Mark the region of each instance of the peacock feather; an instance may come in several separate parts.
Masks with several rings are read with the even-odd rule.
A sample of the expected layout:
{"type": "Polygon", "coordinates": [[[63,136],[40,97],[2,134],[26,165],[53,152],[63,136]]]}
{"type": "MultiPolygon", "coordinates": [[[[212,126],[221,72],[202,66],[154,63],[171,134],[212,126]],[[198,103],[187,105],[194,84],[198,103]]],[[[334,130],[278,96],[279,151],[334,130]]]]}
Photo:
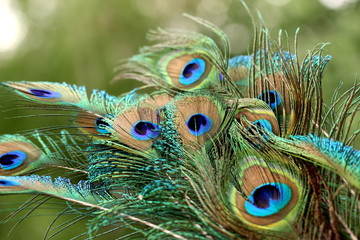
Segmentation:
{"type": "MultiPolygon", "coordinates": [[[[152,43],[119,67],[117,78],[141,81],[149,89],[148,93],[138,90],[116,97],[97,90],[88,93],[85,88],[64,83],[36,82],[4,82],[1,87],[16,98],[16,107],[36,108],[47,112],[43,115],[68,116],[70,121],[66,126],[53,126],[36,130],[29,134],[3,135],[0,139],[0,194],[26,193],[36,196],[43,195],[64,200],[67,204],[61,215],[68,213],[78,214],[74,221],[64,224],[57,233],[81,219],[88,218],[88,238],[102,238],[105,234],[127,228],[133,231],[127,235],[118,235],[118,239],[322,239],[357,239],[360,235],[360,152],[353,148],[358,131],[349,131],[359,109],[359,87],[358,83],[328,106],[323,102],[321,81],[324,69],[332,57],[323,54],[323,46],[314,48],[302,60],[281,42],[271,41],[267,27],[257,28],[251,54],[231,57],[228,38],[219,28],[201,18],[189,17],[210,30],[220,40],[219,44],[208,36],[195,32],[161,29],[150,32],[149,39],[152,43]]],[[[20,209],[28,207],[37,200],[33,198],[20,209]]]]}

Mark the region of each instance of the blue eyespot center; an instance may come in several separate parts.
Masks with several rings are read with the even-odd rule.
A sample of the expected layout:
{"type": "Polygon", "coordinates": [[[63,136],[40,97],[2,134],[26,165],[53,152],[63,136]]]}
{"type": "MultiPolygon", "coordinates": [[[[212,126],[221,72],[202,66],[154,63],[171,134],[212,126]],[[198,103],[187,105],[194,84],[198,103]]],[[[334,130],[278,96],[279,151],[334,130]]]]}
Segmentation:
{"type": "Polygon", "coordinates": [[[270,215],[275,214],[282,210],[290,201],[292,197],[292,191],[290,187],[286,184],[282,183],[267,183],[262,185],[261,185],[254,189],[252,193],[248,197],[250,201],[245,201],[244,205],[247,212],[251,215],[259,217],[265,217],[270,215]]]}
{"type": "Polygon", "coordinates": [[[20,185],[21,184],[15,181],[7,180],[2,179],[4,180],[0,180],[0,187],[8,187],[20,185]]]}
{"type": "Polygon", "coordinates": [[[264,209],[269,207],[269,203],[270,199],[275,200],[279,200],[280,196],[280,192],[279,191],[275,186],[269,185],[265,185],[255,190],[253,194],[254,204],[256,206],[259,208],[264,209]]]}
{"type": "Polygon", "coordinates": [[[219,77],[220,81],[223,81],[224,78],[223,74],[219,74],[219,77]]]}
{"type": "Polygon", "coordinates": [[[263,130],[266,130],[270,132],[273,132],[271,123],[267,120],[263,119],[259,119],[251,123],[251,125],[248,129],[248,132],[253,135],[255,135],[256,132],[262,136],[265,137],[265,134],[263,130]]]}
{"type": "Polygon", "coordinates": [[[61,94],[58,92],[53,91],[49,90],[39,89],[29,89],[29,92],[33,95],[37,97],[44,98],[56,98],[61,97],[61,94]]]}
{"type": "Polygon", "coordinates": [[[194,58],[187,63],[183,69],[179,79],[179,82],[184,85],[189,85],[194,83],[200,79],[203,75],[205,72],[206,68],[206,64],[204,60],[200,58],[194,58]]]}
{"type": "Polygon", "coordinates": [[[279,95],[276,91],[272,90],[268,90],[270,91],[265,91],[261,94],[258,97],[258,99],[262,100],[268,104],[271,108],[273,110],[282,103],[281,99],[279,95]]]}
{"type": "Polygon", "coordinates": [[[95,121],[96,130],[100,133],[103,134],[107,134],[111,133],[107,130],[106,131],[106,127],[111,127],[109,123],[104,120],[104,118],[100,117],[98,117],[95,121]]]}
{"type": "Polygon", "coordinates": [[[12,152],[5,153],[1,155],[0,156],[0,167],[5,170],[11,170],[16,168],[22,165],[27,158],[27,154],[25,152],[21,151],[10,151],[12,152]]]}
{"type": "Polygon", "coordinates": [[[148,121],[137,121],[139,122],[135,123],[130,131],[131,134],[135,139],[140,140],[147,140],[149,139],[158,137],[160,133],[160,127],[156,124],[152,122],[148,121]]]}
{"type": "Polygon", "coordinates": [[[212,127],[212,120],[207,116],[204,114],[198,113],[189,117],[186,123],[188,127],[189,132],[193,135],[195,136],[199,136],[209,131],[212,127]]]}

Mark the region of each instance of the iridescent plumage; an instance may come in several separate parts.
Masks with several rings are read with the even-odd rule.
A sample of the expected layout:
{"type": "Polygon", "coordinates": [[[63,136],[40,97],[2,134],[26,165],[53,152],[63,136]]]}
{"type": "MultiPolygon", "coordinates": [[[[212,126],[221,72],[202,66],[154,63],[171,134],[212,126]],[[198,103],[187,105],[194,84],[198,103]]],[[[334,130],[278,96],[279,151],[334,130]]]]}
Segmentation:
{"type": "Polygon", "coordinates": [[[150,39],[157,42],[144,48],[120,68],[119,78],[138,80],[157,90],[151,94],[142,94],[135,91],[127,95],[116,97],[95,90],[89,97],[84,88],[60,83],[38,82],[6,82],[1,85],[41,109],[63,111],[71,115],[72,123],[58,134],[38,130],[32,136],[4,135],[0,140],[0,193],[39,193],[66,200],[87,208],[77,213],[89,217],[89,233],[94,234],[104,227],[116,228],[127,227],[135,231],[129,238],[226,239],[354,239],[360,235],[360,209],[359,202],[360,180],[360,152],[349,146],[355,139],[356,133],[350,134],[348,130],[359,106],[357,95],[360,89],[358,84],[328,108],[322,101],[321,80],[324,69],[331,57],[322,55],[322,49],[312,50],[301,63],[298,57],[279,47],[270,39],[266,28],[262,26],[260,34],[255,38],[252,55],[229,58],[228,39],[222,31],[206,21],[192,18],[213,31],[222,40],[220,47],[212,39],[199,33],[161,30],[151,32],[150,39]],[[62,169],[75,176],[58,178],[30,174],[45,168],[62,169]],[[344,101],[340,118],[335,118],[337,105],[344,101]],[[77,175],[84,179],[73,184],[77,175]]]}

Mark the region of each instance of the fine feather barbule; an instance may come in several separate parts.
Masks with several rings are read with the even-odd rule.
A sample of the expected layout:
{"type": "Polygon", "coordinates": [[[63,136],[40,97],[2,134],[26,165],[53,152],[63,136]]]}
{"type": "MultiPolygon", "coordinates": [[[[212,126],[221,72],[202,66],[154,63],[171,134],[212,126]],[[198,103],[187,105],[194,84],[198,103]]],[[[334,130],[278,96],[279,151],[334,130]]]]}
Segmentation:
{"type": "Polygon", "coordinates": [[[302,61],[279,43],[271,40],[267,29],[262,26],[254,40],[253,53],[229,58],[230,47],[226,35],[216,27],[201,19],[190,17],[212,31],[220,40],[220,44],[203,34],[186,31],[153,31],[148,36],[155,44],[144,48],[121,67],[120,77],[138,80],[159,90],[146,95],[136,90],[120,97],[111,96],[102,91],[94,90],[88,95],[85,88],[63,83],[35,82],[9,82],[1,84],[24,100],[25,105],[49,111],[62,111],[73,120],[59,132],[43,130],[26,135],[3,135],[0,139],[0,194],[40,194],[68,201],[66,211],[70,209],[82,218],[89,218],[88,226],[89,238],[104,238],[105,234],[127,227],[133,231],[127,238],[173,239],[356,239],[360,234],[360,217],[359,192],[360,186],[359,151],[348,145],[354,141],[358,131],[350,131],[359,108],[357,95],[360,88],[357,84],[327,108],[322,99],[321,80],[325,68],[331,57],[323,54],[323,46],[311,50],[302,61]],[[48,176],[30,175],[43,169],[48,170],[48,176]]]}

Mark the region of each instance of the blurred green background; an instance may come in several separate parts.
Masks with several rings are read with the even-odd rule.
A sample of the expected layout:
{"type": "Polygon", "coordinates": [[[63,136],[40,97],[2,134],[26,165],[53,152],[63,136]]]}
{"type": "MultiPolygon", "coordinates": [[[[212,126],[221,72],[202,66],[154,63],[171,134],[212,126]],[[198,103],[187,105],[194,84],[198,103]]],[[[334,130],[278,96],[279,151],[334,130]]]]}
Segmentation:
{"type": "MultiPolygon", "coordinates": [[[[0,81],[16,81],[20,80],[66,82],[85,86],[89,89],[103,89],[116,96],[140,85],[134,82],[110,82],[114,76],[113,70],[119,60],[128,58],[137,52],[139,47],[147,44],[145,38],[147,30],[158,28],[178,28],[203,31],[203,27],[182,16],[182,12],[209,20],[224,30],[231,42],[232,55],[247,54],[252,41],[253,31],[250,17],[239,1],[225,0],[109,0],[105,1],[93,0],[0,0],[0,81]]],[[[323,42],[331,42],[326,48],[326,53],[332,55],[333,59],[327,67],[323,83],[325,96],[328,101],[340,82],[344,82],[343,91],[353,85],[359,68],[360,58],[360,3],[356,0],[245,0],[253,14],[257,16],[257,9],[261,14],[266,24],[276,39],[279,28],[286,30],[292,40],[297,27],[301,29],[299,37],[299,51],[302,56],[317,44],[323,42]]],[[[0,239],[11,239],[15,240],[28,239],[42,239],[46,230],[58,211],[54,210],[49,212],[38,211],[33,215],[42,217],[29,217],[9,234],[16,221],[0,225],[0,239]]],[[[1,111],[0,126],[1,133],[13,133],[37,127],[37,118],[10,119],[14,116],[31,114],[31,111],[22,111],[15,109],[9,112],[1,111]]],[[[71,239],[71,237],[86,231],[85,223],[80,223],[51,239],[71,239]]],[[[6,208],[10,202],[20,202],[27,198],[0,196],[0,208],[6,208]]],[[[2,109],[12,108],[3,96],[1,100],[2,109]]],[[[115,239],[120,236],[113,236],[98,238],[101,239],[115,239]]],[[[8,212],[0,213],[3,218],[8,212]]],[[[2,97],[5,91],[0,91],[2,97]]],[[[84,236],[77,239],[86,239],[84,236]]]]}

